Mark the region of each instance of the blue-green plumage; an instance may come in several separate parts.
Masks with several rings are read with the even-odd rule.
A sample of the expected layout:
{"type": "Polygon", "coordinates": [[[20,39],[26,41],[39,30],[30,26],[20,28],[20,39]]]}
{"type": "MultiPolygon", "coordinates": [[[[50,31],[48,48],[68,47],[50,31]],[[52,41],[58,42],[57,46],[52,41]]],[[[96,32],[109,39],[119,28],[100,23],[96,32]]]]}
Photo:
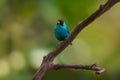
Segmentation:
{"type": "Polygon", "coordinates": [[[54,28],[54,33],[56,38],[60,41],[65,40],[69,35],[69,30],[66,24],[63,20],[58,20],[58,21],[54,28]]]}

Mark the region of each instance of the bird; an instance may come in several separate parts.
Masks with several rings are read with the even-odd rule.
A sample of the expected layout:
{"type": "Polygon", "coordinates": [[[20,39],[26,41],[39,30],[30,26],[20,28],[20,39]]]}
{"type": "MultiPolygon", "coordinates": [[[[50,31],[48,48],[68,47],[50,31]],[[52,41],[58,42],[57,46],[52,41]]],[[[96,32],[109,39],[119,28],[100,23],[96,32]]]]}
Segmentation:
{"type": "Polygon", "coordinates": [[[68,27],[65,22],[66,21],[60,20],[58,20],[54,28],[54,34],[57,40],[62,41],[64,41],[70,34],[68,27]]]}

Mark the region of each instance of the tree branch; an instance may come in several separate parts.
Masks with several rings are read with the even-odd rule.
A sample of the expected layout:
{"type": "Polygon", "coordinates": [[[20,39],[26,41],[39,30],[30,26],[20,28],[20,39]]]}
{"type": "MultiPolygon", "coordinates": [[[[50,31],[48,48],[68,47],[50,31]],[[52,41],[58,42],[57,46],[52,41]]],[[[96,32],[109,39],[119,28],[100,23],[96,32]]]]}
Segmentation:
{"type": "Polygon", "coordinates": [[[100,74],[104,72],[106,70],[103,68],[99,67],[95,64],[91,65],[80,65],[82,64],[78,65],[74,65],[64,64],[56,64],[53,66],[53,70],[64,69],[66,68],[69,69],[67,68],[72,69],[80,69],[84,70],[82,69],[87,70],[91,70],[96,71],[96,74],[100,74]]]}
{"type": "Polygon", "coordinates": [[[105,69],[103,68],[98,67],[97,65],[93,67],[93,64],[92,66],[80,65],[67,65],[53,64],[53,61],[58,54],[59,56],[60,52],[61,52],[73,41],[78,34],[79,32],[80,34],[81,30],[83,30],[87,25],[91,23],[97,18],[102,15],[102,14],[108,10],[114,5],[118,2],[120,1],[120,0],[108,0],[104,5],[100,5],[99,9],[87,18],[82,22],[77,25],[73,30],[68,38],[59,45],[56,49],[51,52],[46,56],[44,58],[40,67],[33,77],[33,79],[31,80],[41,80],[43,76],[44,76],[47,71],[55,69],[69,68],[73,68],[75,69],[79,67],[79,69],[83,69],[94,70],[97,72],[95,73],[101,73],[105,71],[105,69]]]}

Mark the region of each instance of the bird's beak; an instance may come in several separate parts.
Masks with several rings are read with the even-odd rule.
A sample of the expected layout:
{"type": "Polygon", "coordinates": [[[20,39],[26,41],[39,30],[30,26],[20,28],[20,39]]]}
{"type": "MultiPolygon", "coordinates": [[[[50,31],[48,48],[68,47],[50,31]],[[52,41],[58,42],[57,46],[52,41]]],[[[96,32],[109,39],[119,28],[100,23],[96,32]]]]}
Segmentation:
{"type": "Polygon", "coordinates": [[[60,21],[58,21],[57,24],[60,24],[60,21]]]}

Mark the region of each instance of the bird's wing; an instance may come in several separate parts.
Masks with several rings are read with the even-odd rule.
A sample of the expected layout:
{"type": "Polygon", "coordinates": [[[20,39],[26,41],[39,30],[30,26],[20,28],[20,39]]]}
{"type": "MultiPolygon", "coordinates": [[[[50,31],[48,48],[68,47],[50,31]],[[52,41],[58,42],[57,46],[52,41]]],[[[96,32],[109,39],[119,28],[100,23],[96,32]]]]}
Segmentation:
{"type": "Polygon", "coordinates": [[[69,35],[69,33],[70,33],[67,25],[66,24],[65,22],[64,24],[66,29],[69,35]]]}

